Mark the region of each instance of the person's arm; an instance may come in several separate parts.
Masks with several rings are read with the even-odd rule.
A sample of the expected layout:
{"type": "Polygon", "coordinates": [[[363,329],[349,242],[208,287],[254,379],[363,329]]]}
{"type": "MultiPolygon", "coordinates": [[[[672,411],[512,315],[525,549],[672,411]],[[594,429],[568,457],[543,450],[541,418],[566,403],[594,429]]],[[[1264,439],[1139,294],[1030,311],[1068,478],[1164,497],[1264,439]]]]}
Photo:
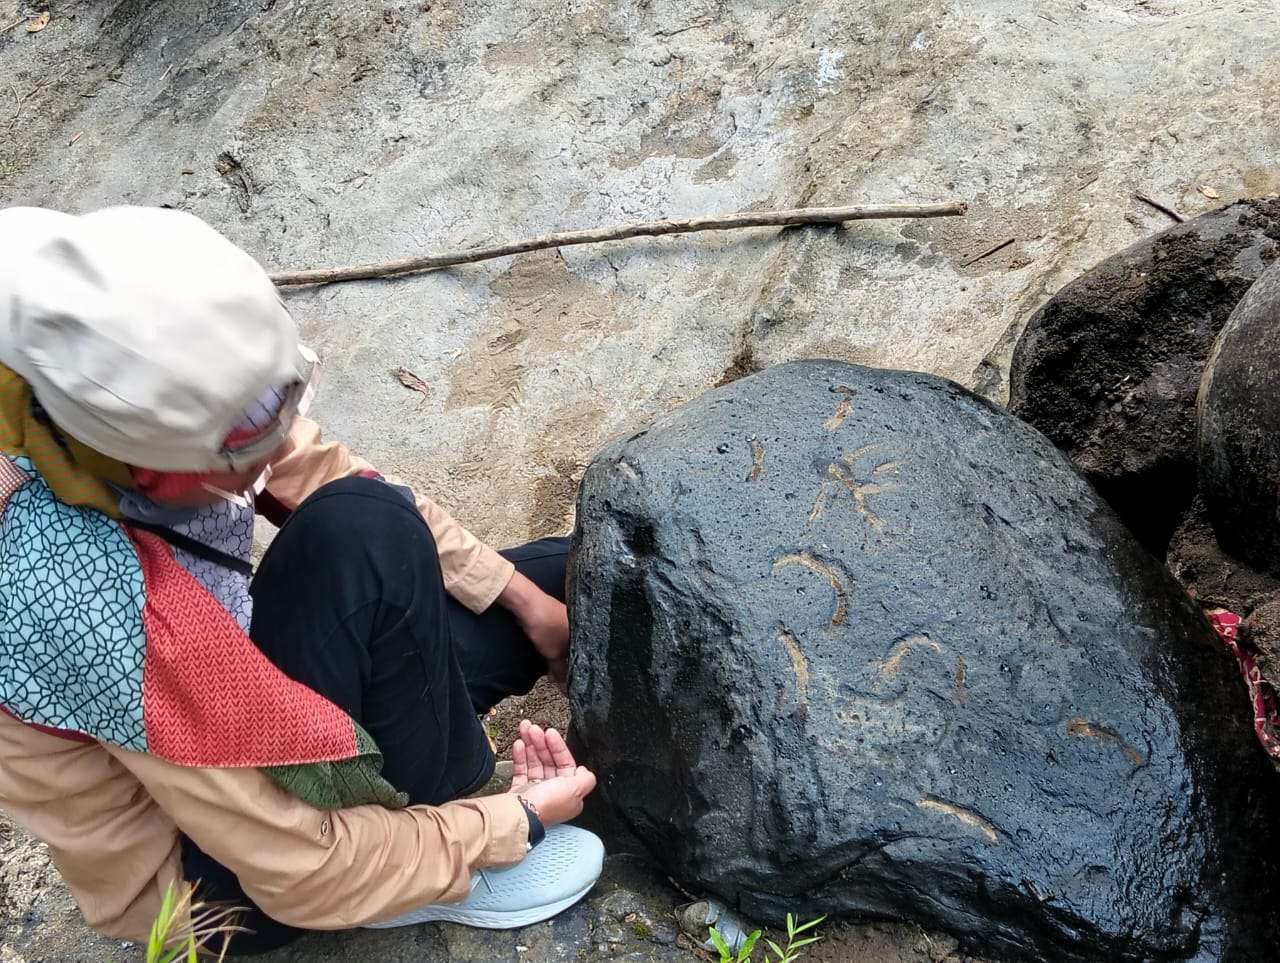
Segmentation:
{"type": "MultiPolygon", "coordinates": [[[[346,928],[393,917],[431,902],[465,898],[473,869],[519,861],[528,849],[528,817],[516,794],[399,810],[364,806],[330,812],[316,810],[283,791],[257,769],[205,769],[178,767],[151,756],[41,732],[0,712],[0,809],[44,842],[90,927],[116,939],[145,940],[167,886],[181,881],[180,830],[238,875],[248,895],[270,915],[288,924],[317,929],[346,928]]],[[[525,721],[519,746],[513,784],[547,826],[575,817],[595,783],[594,775],[577,767],[556,733],[545,735],[525,721]]]]}
{"type": "MultiPolygon", "coordinates": [[[[425,496],[415,495],[418,508],[435,538],[446,590],[475,613],[485,611],[512,582],[513,565],[454,520],[444,509],[425,496]]],[[[291,512],[312,493],[328,482],[373,471],[371,464],[352,453],[342,444],[323,440],[319,426],[308,418],[298,418],[293,425],[281,457],[274,461],[265,493],[287,512],[291,512]]]]}
{"type": "Polygon", "coordinates": [[[183,768],[145,754],[106,747],[113,757],[133,774],[168,817],[207,854],[236,874],[247,896],[273,918],[285,924],[311,929],[343,929],[392,918],[427,904],[465,899],[474,870],[519,862],[528,851],[528,820],[516,796],[502,795],[452,802],[439,807],[413,806],[394,811],[374,804],[331,811],[316,810],[276,786],[258,769],[183,768]]]}
{"type": "Polygon", "coordinates": [[[52,860],[89,926],[105,935],[119,939],[144,940],[159,909],[166,887],[182,880],[177,833],[169,819],[141,789],[137,780],[96,742],[71,740],[36,730],[0,711],[0,810],[47,845],[52,860]]]}

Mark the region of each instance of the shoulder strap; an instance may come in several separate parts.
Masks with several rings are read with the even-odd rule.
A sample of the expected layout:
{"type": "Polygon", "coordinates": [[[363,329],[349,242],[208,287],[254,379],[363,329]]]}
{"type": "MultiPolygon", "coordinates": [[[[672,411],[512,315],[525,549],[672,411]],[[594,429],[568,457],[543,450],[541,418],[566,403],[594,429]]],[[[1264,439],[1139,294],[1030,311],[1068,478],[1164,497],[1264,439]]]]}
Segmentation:
{"type": "Polygon", "coordinates": [[[247,561],[236,557],[199,541],[191,537],[160,525],[132,520],[128,522],[128,526],[154,534],[173,546],[202,559],[239,573],[247,577],[252,577],[254,573],[252,565],[247,561]]]}

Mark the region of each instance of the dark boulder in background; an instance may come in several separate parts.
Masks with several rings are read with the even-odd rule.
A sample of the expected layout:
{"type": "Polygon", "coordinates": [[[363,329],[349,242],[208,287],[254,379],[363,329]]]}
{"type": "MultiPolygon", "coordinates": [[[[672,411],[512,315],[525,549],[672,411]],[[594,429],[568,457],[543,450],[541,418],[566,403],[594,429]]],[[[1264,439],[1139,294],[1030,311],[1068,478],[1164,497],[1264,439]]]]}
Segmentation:
{"type": "Polygon", "coordinates": [[[1195,401],[1203,369],[1216,335],[1242,295],[1276,257],[1280,238],[1280,200],[1245,200],[1172,227],[1109,258],[1061,289],[1031,318],[1015,349],[1010,370],[1010,410],[1046,434],[1098,489],[1149,550],[1161,556],[1181,514],[1195,494],[1195,401]]]}
{"type": "Polygon", "coordinates": [[[571,575],[572,649],[571,699],[576,730],[614,810],[679,882],[723,897],[749,916],[776,922],[787,912],[907,919],[955,933],[986,956],[1060,960],[1265,958],[1276,930],[1275,778],[1253,738],[1240,676],[1192,603],[1044,436],[949,381],[830,362],[800,362],[777,367],[703,395],[646,431],[610,446],[594,459],[582,483],[571,575]]]}
{"type": "Polygon", "coordinates": [[[1170,542],[1165,561],[1168,568],[1191,596],[1204,608],[1221,607],[1241,615],[1247,615],[1262,599],[1280,590],[1280,579],[1253,567],[1225,552],[1219,544],[1201,495],[1197,496],[1184,515],[1170,542]]]}
{"type": "Polygon", "coordinates": [[[1199,403],[1199,451],[1201,487],[1209,517],[1222,549],[1257,568],[1280,576],[1280,264],[1266,272],[1239,303],[1219,335],[1203,377],[1199,403]]]}

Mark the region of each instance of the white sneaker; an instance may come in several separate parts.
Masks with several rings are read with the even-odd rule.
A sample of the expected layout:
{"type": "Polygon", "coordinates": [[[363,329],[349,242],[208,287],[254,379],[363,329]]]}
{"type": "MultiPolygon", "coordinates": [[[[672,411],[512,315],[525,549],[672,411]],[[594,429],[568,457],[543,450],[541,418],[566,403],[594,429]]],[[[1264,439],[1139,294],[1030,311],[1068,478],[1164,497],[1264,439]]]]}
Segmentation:
{"type": "Polygon", "coordinates": [[[508,868],[479,870],[473,877],[471,894],[460,903],[428,905],[388,921],[366,924],[367,928],[388,928],[428,922],[447,922],[487,929],[513,929],[527,926],[549,919],[578,902],[588,893],[602,872],[604,848],[600,839],[586,830],[562,824],[547,828],[544,839],[519,863],[508,868]]]}

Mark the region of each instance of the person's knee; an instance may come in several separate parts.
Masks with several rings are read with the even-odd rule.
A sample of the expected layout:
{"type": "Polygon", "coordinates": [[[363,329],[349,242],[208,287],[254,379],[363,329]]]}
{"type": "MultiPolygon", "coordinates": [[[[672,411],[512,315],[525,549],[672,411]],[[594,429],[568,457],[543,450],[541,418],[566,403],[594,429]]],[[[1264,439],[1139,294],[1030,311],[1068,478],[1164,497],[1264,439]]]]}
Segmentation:
{"type": "Polygon", "coordinates": [[[561,537],[548,537],[502,552],[503,556],[513,562],[517,569],[532,581],[544,592],[564,602],[566,594],[566,578],[570,539],[561,537]]]}
{"type": "Polygon", "coordinates": [[[345,554],[358,552],[375,564],[381,556],[391,560],[410,554],[438,564],[434,539],[413,503],[411,493],[378,479],[352,476],[330,482],[313,493],[293,512],[277,537],[277,541],[309,554],[345,554]]]}

